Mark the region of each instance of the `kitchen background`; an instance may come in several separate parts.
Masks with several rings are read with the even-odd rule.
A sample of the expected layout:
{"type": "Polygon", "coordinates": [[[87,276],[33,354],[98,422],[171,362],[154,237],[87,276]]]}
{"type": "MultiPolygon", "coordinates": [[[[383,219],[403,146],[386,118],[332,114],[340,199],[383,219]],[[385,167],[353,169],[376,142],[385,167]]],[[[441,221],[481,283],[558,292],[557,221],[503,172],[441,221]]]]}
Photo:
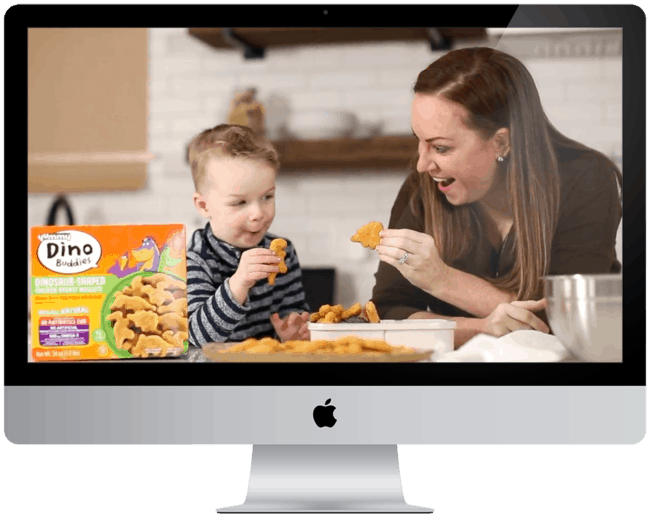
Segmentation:
{"type": "MultiPolygon", "coordinates": [[[[267,129],[271,138],[279,137],[283,120],[298,139],[301,135],[299,124],[324,118],[326,111],[352,112],[357,118],[356,136],[363,137],[378,131],[381,135],[410,135],[411,89],[418,73],[445,51],[432,51],[427,41],[335,44],[266,49],[265,59],[247,60],[240,49],[217,49],[193,37],[184,28],[161,28],[148,30],[149,123],[148,146],[154,157],[148,164],[145,189],[131,191],[68,193],[76,224],[123,224],[179,222],[187,225],[188,239],[192,231],[205,223],[193,207],[191,174],[185,160],[185,145],[194,134],[225,121],[234,94],[252,87],[267,111],[267,129]]],[[[374,219],[387,225],[392,204],[407,170],[381,167],[353,168],[335,170],[323,168],[281,172],[277,180],[276,217],[270,232],[289,238],[296,246],[302,267],[333,267],[336,271],[334,301],[345,305],[369,300],[378,263],[375,253],[349,241],[356,228],[374,219]]],[[[496,47],[515,55],[525,63],[535,79],[548,117],[561,132],[610,156],[622,167],[622,68],[620,31],[540,31],[488,29],[489,39],[477,44],[496,47]]],[[[28,225],[44,225],[55,194],[29,193],[28,198],[28,225]]],[[[455,48],[477,45],[471,41],[456,43],[455,48]]],[[[617,252],[622,259],[621,233],[619,229],[617,252]]],[[[67,223],[61,213],[56,223],[67,223]]]]}

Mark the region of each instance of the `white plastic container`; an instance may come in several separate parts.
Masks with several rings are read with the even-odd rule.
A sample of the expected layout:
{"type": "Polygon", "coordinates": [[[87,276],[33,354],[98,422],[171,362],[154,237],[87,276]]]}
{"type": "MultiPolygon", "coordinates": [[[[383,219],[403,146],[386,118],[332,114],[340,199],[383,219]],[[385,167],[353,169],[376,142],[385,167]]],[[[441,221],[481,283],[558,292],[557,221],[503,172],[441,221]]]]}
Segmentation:
{"type": "Polygon", "coordinates": [[[350,335],[365,338],[382,340],[394,346],[405,346],[417,349],[433,349],[434,353],[430,360],[435,360],[454,350],[454,330],[457,324],[453,321],[438,319],[415,319],[411,320],[383,320],[379,323],[309,323],[310,340],[334,340],[341,337],[350,335]]]}

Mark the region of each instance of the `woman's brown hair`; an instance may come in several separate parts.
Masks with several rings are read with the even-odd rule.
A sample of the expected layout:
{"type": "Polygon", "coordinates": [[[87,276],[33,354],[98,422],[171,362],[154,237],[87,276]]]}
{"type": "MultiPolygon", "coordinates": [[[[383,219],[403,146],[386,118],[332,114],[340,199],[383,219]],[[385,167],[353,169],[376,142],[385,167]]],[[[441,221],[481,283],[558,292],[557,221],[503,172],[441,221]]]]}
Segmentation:
{"type": "MultiPolygon", "coordinates": [[[[551,124],[543,110],[538,92],[531,74],[521,62],[509,54],[490,48],[476,47],[451,51],[431,64],[419,74],[414,87],[414,93],[438,95],[463,106],[469,115],[464,126],[479,133],[484,140],[491,138],[499,128],[508,128],[510,136],[510,151],[504,161],[499,164],[499,173],[505,180],[514,222],[516,259],[512,270],[501,277],[488,279],[497,288],[515,294],[518,300],[539,299],[543,289],[542,277],[549,272],[551,244],[558,221],[560,206],[560,181],[556,149],[563,148],[585,151],[599,155],[611,164],[620,186],[622,182],[621,171],[601,153],[564,136],[551,124]]],[[[428,174],[419,176],[424,213],[425,232],[434,237],[442,258],[448,264],[470,252],[480,233],[484,232],[484,219],[477,203],[454,206],[441,194],[428,174]]],[[[417,210],[416,199],[412,199],[413,209],[417,210]]]]}
{"type": "Polygon", "coordinates": [[[280,168],[279,154],[269,140],[253,131],[250,127],[236,124],[220,124],[211,129],[205,130],[193,138],[188,145],[186,159],[190,165],[195,188],[198,192],[203,179],[205,164],[212,157],[231,157],[265,161],[276,171],[280,168]]]}

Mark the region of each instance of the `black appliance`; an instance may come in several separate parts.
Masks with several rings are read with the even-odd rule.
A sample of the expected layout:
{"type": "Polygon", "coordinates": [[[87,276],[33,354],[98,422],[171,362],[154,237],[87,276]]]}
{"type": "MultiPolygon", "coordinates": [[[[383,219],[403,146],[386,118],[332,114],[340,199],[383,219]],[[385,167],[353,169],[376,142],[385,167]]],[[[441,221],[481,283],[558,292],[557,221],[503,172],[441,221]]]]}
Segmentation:
{"type": "Polygon", "coordinates": [[[317,311],[322,305],[329,304],[334,304],[335,276],[335,268],[302,268],[302,280],[306,295],[307,302],[312,313],[317,311]]]}

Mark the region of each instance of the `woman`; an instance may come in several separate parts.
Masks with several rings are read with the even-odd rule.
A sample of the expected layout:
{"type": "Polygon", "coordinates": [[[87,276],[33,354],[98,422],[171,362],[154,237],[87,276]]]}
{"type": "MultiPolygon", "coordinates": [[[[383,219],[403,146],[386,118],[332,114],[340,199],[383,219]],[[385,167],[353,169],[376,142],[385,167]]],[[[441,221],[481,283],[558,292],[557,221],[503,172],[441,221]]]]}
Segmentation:
{"type": "Polygon", "coordinates": [[[500,336],[515,330],[528,329],[550,332],[545,321],[542,276],[560,274],[621,272],[621,265],[615,254],[615,239],[622,213],[619,188],[622,184],[621,172],[602,154],[564,136],[554,128],[545,115],[532,77],[522,63],[508,54],[489,48],[471,48],[451,51],[421,71],[415,84],[411,116],[413,132],[419,142],[417,168],[405,181],[392,208],[388,229],[382,231],[380,245],[376,248],[380,261],[372,297],[382,319],[441,318],[456,320],[456,348],[480,332],[500,336]]]}

